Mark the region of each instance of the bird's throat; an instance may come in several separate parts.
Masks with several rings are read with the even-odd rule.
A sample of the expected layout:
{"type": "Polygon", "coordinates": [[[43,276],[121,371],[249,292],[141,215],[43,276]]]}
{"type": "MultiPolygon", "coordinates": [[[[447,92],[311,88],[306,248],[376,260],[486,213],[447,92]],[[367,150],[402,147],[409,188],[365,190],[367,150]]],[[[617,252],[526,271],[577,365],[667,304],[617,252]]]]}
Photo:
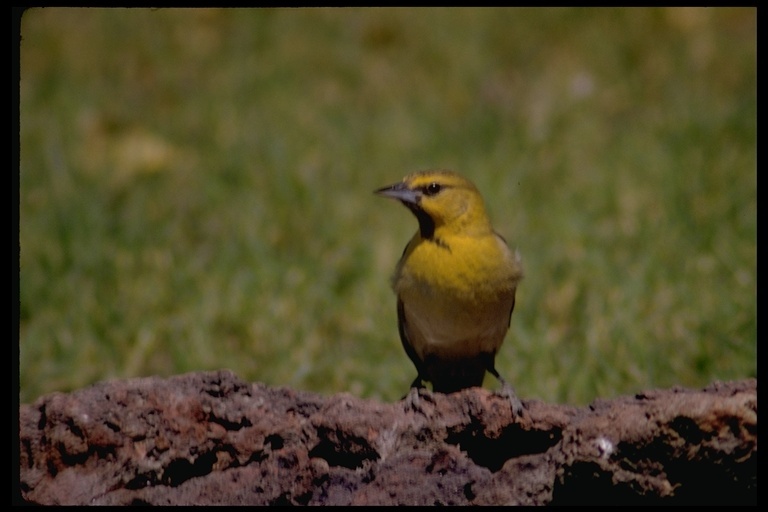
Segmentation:
{"type": "Polygon", "coordinates": [[[403,202],[417,218],[419,225],[420,234],[423,239],[432,240],[435,232],[435,222],[427,213],[416,204],[403,202]]]}

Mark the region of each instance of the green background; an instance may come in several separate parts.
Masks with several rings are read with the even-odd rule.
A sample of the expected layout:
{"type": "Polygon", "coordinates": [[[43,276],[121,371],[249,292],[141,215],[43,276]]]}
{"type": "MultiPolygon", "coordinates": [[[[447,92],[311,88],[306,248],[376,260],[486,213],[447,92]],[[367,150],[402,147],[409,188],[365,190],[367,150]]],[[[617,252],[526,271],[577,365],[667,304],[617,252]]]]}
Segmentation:
{"type": "Polygon", "coordinates": [[[526,274],[497,367],[524,398],[577,404],[653,387],[690,386],[756,375],[756,9],[221,9],[45,9],[26,10],[20,23],[20,270],[19,325],[20,399],[24,404],[47,392],[71,390],[105,379],[229,368],[245,379],[329,394],[344,391],[389,402],[401,398],[416,373],[400,345],[389,275],[417,224],[406,208],[371,193],[417,169],[454,168],[473,180],[484,195],[496,229],[522,253],[526,274]]]}

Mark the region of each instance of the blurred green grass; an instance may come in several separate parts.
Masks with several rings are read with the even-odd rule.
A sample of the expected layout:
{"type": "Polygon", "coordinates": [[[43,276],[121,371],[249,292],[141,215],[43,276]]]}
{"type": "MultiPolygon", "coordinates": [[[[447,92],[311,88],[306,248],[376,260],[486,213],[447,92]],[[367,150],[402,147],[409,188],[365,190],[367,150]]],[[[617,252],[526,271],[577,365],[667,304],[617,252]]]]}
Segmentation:
{"type": "Polygon", "coordinates": [[[497,229],[522,253],[526,271],[509,333],[496,364],[522,397],[577,404],[657,386],[701,386],[713,380],[756,376],[756,9],[638,9],[53,9],[27,10],[22,19],[20,106],[20,400],[27,403],[44,393],[74,389],[104,379],[229,367],[245,379],[327,393],[346,392],[391,401],[404,395],[415,371],[400,347],[389,275],[417,223],[402,206],[373,197],[372,191],[418,169],[449,166],[472,178],[484,194],[497,229]]]}

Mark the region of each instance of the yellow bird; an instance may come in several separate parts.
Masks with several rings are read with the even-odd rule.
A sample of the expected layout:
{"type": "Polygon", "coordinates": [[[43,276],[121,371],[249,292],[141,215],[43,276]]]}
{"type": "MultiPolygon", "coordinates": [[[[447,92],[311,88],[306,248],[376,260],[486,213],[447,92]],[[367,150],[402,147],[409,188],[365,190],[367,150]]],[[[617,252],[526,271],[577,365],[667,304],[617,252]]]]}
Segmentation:
{"type": "Polygon", "coordinates": [[[399,183],[376,190],[376,194],[398,200],[412,212],[420,226],[407,245],[392,277],[392,286],[396,295],[399,332],[404,349],[416,367],[417,375],[410,388],[424,388],[424,381],[431,382],[435,392],[449,393],[475,386],[482,386],[486,370],[501,382],[503,391],[510,399],[515,414],[520,415],[523,408],[512,387],[495,370],[495,357],[509,328],[517,287],[523,275],[520,254],[511,251],[502,237],[494,231],[481,196],[474,184],[455,172],[444,170],[431,170],[410,174],[399,183]]]}

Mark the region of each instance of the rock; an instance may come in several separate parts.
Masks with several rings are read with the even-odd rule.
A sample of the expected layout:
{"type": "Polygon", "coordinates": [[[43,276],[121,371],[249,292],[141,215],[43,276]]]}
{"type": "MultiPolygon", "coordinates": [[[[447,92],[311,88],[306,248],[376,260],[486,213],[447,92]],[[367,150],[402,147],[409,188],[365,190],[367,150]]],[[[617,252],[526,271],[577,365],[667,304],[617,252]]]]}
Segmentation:
{"type": "Polygon", "coordinates": [[[166,379],[155,377],[105,382],[67,394],[53,393],[20,408],[20,495],[25,501],[47,505],[162,505],[249,504],[333,505],[648,504],[756,504],[757,384],[755,379],[713,384],[703,390],[675,389],[647,391],[636,396],[597,401],[585,409],[528,400],[526,415],[514,422],[507,398],[478,387],[450,395],[423,392],[399,403],[387,404],[343,394],[329,396],[244,382],[228,371],[187,374],[166,379]]]}

